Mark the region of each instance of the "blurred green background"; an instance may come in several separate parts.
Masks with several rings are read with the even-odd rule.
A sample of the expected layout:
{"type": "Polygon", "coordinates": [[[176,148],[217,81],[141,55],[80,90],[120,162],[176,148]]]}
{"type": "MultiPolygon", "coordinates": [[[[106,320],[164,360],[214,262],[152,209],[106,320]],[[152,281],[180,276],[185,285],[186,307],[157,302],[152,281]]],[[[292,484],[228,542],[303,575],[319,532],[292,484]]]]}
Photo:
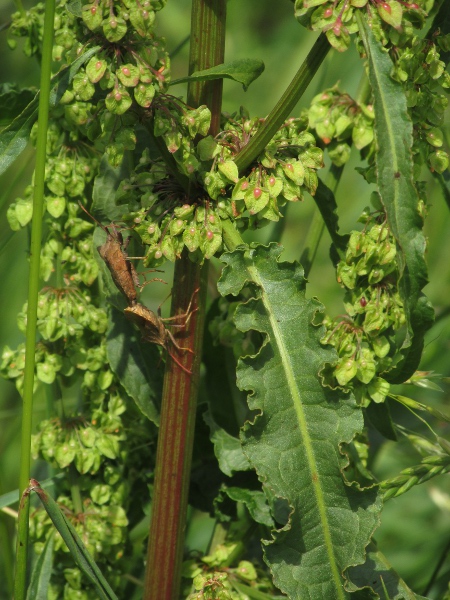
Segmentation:
{"type": "MultiPolygon", "coordinates": [[[[297,23],[293,15],[293,3],[289,0],[228,0],[226,61],[241,58],[260,58],[267,66],[262,76],[245,92],[236,84],[225,80],[223,110],[233,112],[243,104],[253,116],[266,116],[292,78],[316,38],[297,23]]],[[[387,503],[382,516],[382,524],[375,536],[384,554],[416,592],[422,592],[450,537],[450,488],[448,476],[442,476],[387,503]]],[[[6,218],[6,210],[10,202],[19,197],[30,181],[34,162],[34,151],[29,147],[0,179],[0,347],[14,347],[24,340],[16,326],[16,316],[25,302],[27,291],[27,263],[28,231],[11,234],[6,218]]],[[[429,242],[427,253],[430,281],[426,291],[440,318],[429,333],[421,368],[450,376],[450,320],[445,311],[450,302],[450,215],[438,186],[430,179],[428,190],[429,216],[425,227],[429,242]]],[[[18,487],[18,473],[21,400],[12,383],[0,380],[0,495],[18,487]]],[[[331,52],[294,113],[307,106],[315,94],[338,83],[341,90],[355,95],[364,67],[353,46],[344,55],[331,52]]],[[[358,216],[369,203],[370,188],[356,171],[357,157],[355,152],[346,167],[337,193],[341,230],[346,232],[355,227],[358,216]]],[[[328,257],[330,241],[325,233],[309,277],[308,295],[319,297],[332,317],[342,312],[342,292],[336,282],[334,270],[328,257]]],[[[14,82],[21,86],[37,86],[39,78],[38,62],[23,55],[20,41],[15,51],[10,51],[6,43],[7,30],[0,31],[0,83],[14,82]]],[[[299,259],[314,209],[314,202],[308,197],[304,202],[289,206],[281,241],[285,248],[283,257],[289,261],[299,259]]],[[[160,32],[167,40],[168,50],[174,50],[188,35],[190,27],[190,0],[168,0],[166,8],[159,14],[160,32]]],[[[418,463],[421,458],[404,445],[388,442],[383,445],[377,457],[374,469],[380,478],[394,475],[404,467],[418,463]]],[[[13,522],[12,517],[0,514],[0,598],[3,598],[1,582],[10,577],[13,522]]],[[[450,414],[448,384],[442,383],[444,393],[408,387],[404,393],[450,414]]],[[[173,79],[186,75],[188,48],[187,43],[173,59],[173,79]]],[[[5,26],[15,8],[12,1],[0,0],[0,26],[5,26]]],[[[406,426],[423,429],[422,425],[405,411],[398,410],[396,416],[406,426]]],[[[250,235],[259,241],[269,242],[274,230],[268,227],[250,235]]],[[[43,418],[45,402],[42,393],[37,395],[35,422],[43,418]]],[[[449,429],[442,422],[436,425],[440,435],[449,438],[449,429]]],[[[441,577],[447,581],[450,565],[448,559],[441,571],[441,577]]],[[[172,89],[177,96],[186,93],[183,85],[172,89]]]]}

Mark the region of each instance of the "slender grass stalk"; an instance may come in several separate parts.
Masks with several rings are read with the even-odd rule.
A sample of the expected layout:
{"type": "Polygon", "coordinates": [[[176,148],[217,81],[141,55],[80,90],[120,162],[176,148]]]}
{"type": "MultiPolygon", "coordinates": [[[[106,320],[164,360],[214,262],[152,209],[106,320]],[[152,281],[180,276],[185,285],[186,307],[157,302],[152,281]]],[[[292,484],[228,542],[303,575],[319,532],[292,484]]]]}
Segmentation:
{"type": "Polygon", "coordinates": [[[329,42],[323,33],[317,39],[314,45],[291,82],[276,105],[265,120],[261,127],[249,142],[236,156],[234,160],[237,165],[240,172],[245,170],[265,148],[276,132],[289,115],[307,88],[315,74],[327,55],[330,48],[329,42]]]}
{"type": "MultiPolygon", "coordinates": [[[[204,325],[207,282],[207,263],[203,266],[193,263],[185,252],[175,265],[172,308],[172,315],[182,314],[191,309],[191,315],[181,344],[190,350],[179,353],[178,359],[186,371],[168,356],[164,383],[155,473],[155,480],[144,591],[143,600],[175,600],[179,599],[189,483],[191,466],[204,325]]],[[[193,0],[191,22],[190,72],[211,67],[222,63],[224,59],[226,0],[193,0]]],[[[212,115],[210,133],[215,136],[219,129],[222,91],[222,80],[198,83],[189,86],[187,99],[190,106],[205,104],[210,108],[212,115]]]]}
{"type": "MultiPolygon", "coordinates": [[[[20,496],[28,486],[30,476],[31,458],[31,438],[36,334],[37,328],[37,310],[39,286],[39,278],[44,192],[44,184],[51,73],[55,4],[55,0],[47,0],[45,7],[43,48],[41,71],[35,175],[30,251],[30,262],[26,338],[21,447],[21,458],[19,484],[20,496]]],[[[25,600],[26,591],[28,544],[29,497],[28,494],[21,503],[21,508],[19,518],[16,556],[15,591],[15,600],[25,600]]]]}

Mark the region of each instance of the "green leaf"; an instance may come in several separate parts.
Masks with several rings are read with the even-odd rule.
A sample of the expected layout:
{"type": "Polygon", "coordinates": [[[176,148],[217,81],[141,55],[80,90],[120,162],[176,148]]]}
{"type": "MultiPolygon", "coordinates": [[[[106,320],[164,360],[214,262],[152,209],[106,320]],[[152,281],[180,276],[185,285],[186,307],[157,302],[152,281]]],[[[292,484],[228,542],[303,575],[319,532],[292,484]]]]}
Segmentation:
{"type": "Polygon", "coordinates": [[[82,16],[82,5],[81,0],[69,0],[66,4],[66,9],[72,14],[79,18],[83,17],[82,16]]]}
{"type": "Polygon", "coordinates": [[[243,452],[239,439],[231,435],[224,429],[218,426],[208,411],[203,414],[204,421],[210,429],[210,439],[214,446],[214,453],[218,461],[221,471],[231,478],[236,471],[246,471],[251,469],[251,465],[243,452]]]}
{"type": "Polygon", "coordinates": [[[44,547],[35,564],[31,578],[30,584],[27,591],[27,600],[48,600],[48,595],[50,578],[52,570],[53,554],[55,531],[52,531],[46,541],[44,547]]]}
{"type": "Polygon", "coordinates": [[[119,378],[123,387],[144,415],[155,424],[159,424],[159,411],[158,400],[161,395],[161,371],[157,367],[160,361],[160,355],[155,345],[142,343],[137,337],[138,333],[126,318],[123,313],[113,309],[112,318],[107,340],[107,352],[111,368],[119,378]]]}
{"type": "MultiPolygon", "coordinates": [[[[19,499],[20,495],[18,489],[9,492],[4,494],[0,496],[0,510],[5,507],[10,506],[17,503],[19,499]]],[[[55,485],[55,480],[62,479],[67,476],[63,473],[59,473],[51,478],[45,480],[40,484],[42,489],[52,489],[55,485]]]]}
{"type": "MultiPolygon", "coordinates": [[[[0,134],[0,175],[8,168],[21,153],[27,145],[32,126],[37,119],[39,98],[39,91],[34,98],[26,107],[0,134]]],[[[101,47],[97,46],[90,49],[80,56],[69,66],[64,68],[51,79],[55,84],[50,93],[50,107],[54,108],[58,103],[64,93],[68,88],[74,77],[78,71],[101,47]]]]}
{"type": "Polygon", "coordinates": [[[56,502],[42,489],[37,481],[32,479],[30,482],[30,487],[23,493],[28,495],[31,491],[35,491],[38,495],[51,520],[65,542],[75,562],[95,588],[99,597],[102,600],[119,600],[107,582],[93,559],[90,555],[78,534],[73,526],[61,510],[56,502]]]}
{"type": "Polygon", "coordinates": [[[204,70],[197,71],[188,76],[172,81],[170,85],[187,82],[192,82],[207,81],[227,78],[242,83],[245,91],[251,83],[261,75],[265,68],[264,62],[256,59],[239,59],[204,70]]]}
{"type": "Polygon", "coordinates": [[[266,339],[257,355],[241,358],[238,365],[238,387],[252,392],[248,398],[250,408],[261,412],[252,422],[247,422],[241,433],[244,451],[264,485],[264,490],[285,501],[290,507],[288,522],[283,528],[273,532],[273,540],[264,542],[266,560],[274,576],[274,583],[293,600],[308,598],[347,599],[342,574],[349,566],[364,562],[366,546],[379,521],[380,502],[374,489],[363,491],[345,482],[341,472],[347,461],[340,452],[340,446],[351,441],[363,426],[362,414],[353,397],[322,387],[317,374],[325,363],[335,361],[334,349],[320,345],[323,329],[312,325],[315,314],[324,309],[316,299],[306,299],[303,272],[299,265],[277,262],[283,247],[274,244],[268,247],[255,245],[248,249],[241,247],[221,258],[226,264],[219,285],[220,294],[238,294],[247,281],[253,282],[257,294],[236,310],[236,324],[241,331],[255,330],[265,334],[266,339]]]}
{"type": "Polygon", "coordinates": [[[36,88],[29,88],[17,89],[9,84],[0,84],[0,127],[5,127],[23,111],[36,95],[36,88]]]}
{"type": "MultiPolygon", "coordinates": [[[[366,562],[362,565],[355,567],[351,567],[348,572],[351,579],[349,587],[350,591],[363,590],[368,590],[368,582],[370,582],[370,587],[378,594],[377,598],[393,600],[427,600],[427,598],[414,593],[399,576],[394,570],[381,552],[379,552],[374,542],[372,542],[368,549],[366,562]]],[[[361,596],[357,593],[354,598],[363,600],[374,596],[361,596]]]]}
{"type": "Polygon", "coordinates": [[[387,214],[389,225],[397,243],[400,276],[399,287],[407,322],[407,333],[403,346],[405,359],[385,378],[394,383],[404,382],[418,367],[422,353],[425,333],[430,327],[434,318],[434,312],[427,299],[421,292],[427,281],[427,271],[424,255],[426,247],[426,241],[422,231],[422,221],[418,211],[419,197],[413,182],[412,137],[412,124],[408,115],[406,99],[401,85],[390,77],[393,66],[390,58],[375,39],[366,21],[358,14],[358,24],[368,59],[369,69],[369,80],[374,94],[375,132],[378,150],[377,155],[377,179],[381,198],[387,214]]]}
{"type": "Polygon", "coordinates": [[[337,204],[333,193],[319,178],[316,192],[313,198],[316,203],[335,247],[341,260],[344,259],[349,235],[342,235],[338,233],[339,229],[337,211],[337,204]]]}
{"type": "Polygon", "coordinates": [[[258,490],[252,490],[240,487],[224,487],[222,491],[224,493],[231,499],[236,502],[242,502],[247,508],[252,518],[256,522],[271,528],[275,525],[264,493],[258,490]]]}
{"type": "Polygon", "coordinates": [[[116,206],[115,199],[115,194],[119,186],[120,182],[129,177],[129,170],[124,160],[119,167],[115,167],[111,166],[106,155],[103,155],[101,160],[98,174],[94,181],[92,209],[93,214],[100,222],[109,223],[120,218],[122,214],[128,212],[128,206],[124,204],[120,206],[116,206]]]}

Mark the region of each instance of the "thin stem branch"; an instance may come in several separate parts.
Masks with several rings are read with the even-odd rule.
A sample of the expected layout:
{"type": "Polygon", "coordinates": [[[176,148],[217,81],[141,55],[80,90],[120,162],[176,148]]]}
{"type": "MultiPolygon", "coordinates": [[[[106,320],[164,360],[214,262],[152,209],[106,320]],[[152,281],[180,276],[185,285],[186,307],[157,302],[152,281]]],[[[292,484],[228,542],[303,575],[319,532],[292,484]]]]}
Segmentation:
{"type": "Polygon", "coordinates": [[[329,42],[324,34],[321,34],[316,41],[308,55],[291,82],[276,105],[255,135],[249,142],[236,156],[234,160],[237,165],[240,172],[248,168],[264,149],[277,131],[289,115],[307,88],[312,79],[325,58],[330,48],[329,42]]]}
{"type": "MultiPolygon", "coordinates": [[[[31,440],[36,337],[37,327],[37,311],[39,287],[39,276],[42,230],[47,134],[51,80],[52,51],[54,26],[55,0],[47,0],[45,10],[43,48],[40,87],[34,192],[30,252],[30,261],[25,358],[21,447],[21,458],[19,483],[20,497],[29,484],[31,461],[31,440]]],[[[28,555],[29,499],[28,495],[23,499],[19,516],[16,557],[15,592],[15,600],[24,600],[26,593],[26,574],[28,555]]]]}

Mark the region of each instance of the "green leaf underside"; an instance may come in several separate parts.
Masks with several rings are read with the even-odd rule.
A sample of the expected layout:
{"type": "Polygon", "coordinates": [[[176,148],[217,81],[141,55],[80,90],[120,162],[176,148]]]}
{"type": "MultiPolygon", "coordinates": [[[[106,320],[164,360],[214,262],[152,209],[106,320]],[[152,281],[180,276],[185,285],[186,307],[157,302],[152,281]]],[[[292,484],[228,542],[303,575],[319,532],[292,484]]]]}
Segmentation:
{"type": "MultiPolygon", "coordinates": [[[[351,585],[349,589],[358,590],[358,583],[363,589],[369,581],[373,590],[382,599],[386,598],[385,590],[387,590],[389,600],[427,600],[425,597],[415,594],[397,574],[388,562],[382,553],[378,551],[376,545],[372,542],[368,549],[366,562],[362,565],[350,568],[349,572],[352,582],[356,585],[351,585]]],[[[362,600],[364,599],[364,590],[354,597],[359,599],[360,595],[362,600]]]]}
{"type": "Polygon", "coordinates": [[[238,248],[235,252],[223,255],[222,260],[226,263],[219,286],[220,294],[237,294],[248,281],[254,282],[259,289],[256,297],[239,306],[236,312],[236,324],[241,331],[253,329],[266,334],[266,341],[256,356],[241,358],[238,367],[238,387],[252,392],[248,397],[250,409],[262,411],[252,423],[247,423],[241,432],[244,451],[270,495],[286,499],[292,509],[288,524],[273,534],[273,540],[265,542],[265,558],[273,573],[275,584],[293,600],[328,600],[348,598],[342,575],[349,566],[364,563],[365,547],[379,522],[380,503],[374,489],[362,491],[344,482],[341,471],[347,460],[338,449],[343,442],[350,442],[363,425],[362,413],[353,398],[322,387],[317,375],[323,364],[334,360],[334,351],[321,345],[322,328],[311,325],[315,312],[323,310],[319,301],[305,298],[305,282],[301,265],[277,262],[283,247],[273,244],[269,247],[255,246],[250,249],[238,248]]]}
{"type": "Polygon", "coordinates": [[[17,89],[7,84],[0,84],[0,127],[5,127],[22,112],[35,96],[37,91],[35,88],[29,88],[17,89]]]}
{"type": "Polygon", "coordinates": [[[161,360],[159,352],[155,345],[142,342],[136,338],[139,334],[130,321],[124,316],[123,312],[112,309],[112,316],[107,341],[107,352],[111,368],[119,378],[123,387],[128,394],[133,399],[140,410],[148,419],[157,425],[159,424],[159,400],[161,393],[161,370],[156,367],[161,360]]]}
{"type": "Polygon", "coordinates": [[[368,59],[369,71],[369,80],[374,94],[375,124],[375,134],[377,142],[377,179],[382,202],[385,207],[390,228],[397,241],[400,273],[399,287],[406,314],[408,330],[403,346],[406,357],[405,362],[389,376],[389,380],[398,384],[409,378],[418,367],[423,347],[424,334],[430,327],[434,318],[433,309],[421,291],[427,282],[427,271],[424,255],[426,248],[426,241],[422,231],[422,221],[418,211],[419,196],[413,182],[412,162],[412,124],[407,111],[406,99],[401,85],[390,78],[392,62],[388,54],[384,52],[374,37],[367,23],[362,17],[358,17],[360,31],[368,59]]]}
{"type": "Polygon", "coordinates": [[[337,206],[334,194],[319,178],[318,181],[318,186],[314,198],[335,247],[340,257],[344,257],[349,235],[343,235],[339,234],[339,226],[337,212],[337,206]]]}
{"type": "Polygon", "coordinates": [[[55,531],[52,531],[46,541],[44,547],[35,564],[31,578],[30,584],[27,591],[27,600],[47,600],[49,583],[52,570],[54,539],[55,531]]]}
{"type": "Polygon", "coordinates": [[[256,59],[239,59],[231,62],[215,66],[205,70],[197,71],[188,76],[172,81],[170,85],[187,82],[192,82],[209,81],[219,79],[231,79],[242,84],[245,91],[251,83],[261,75],[265,68],[264,62],[256,59]]]}
{"type": "Polygon", "coordinates": [[[99,597],[103,600],[119,600],[103,576],[100,570],[87,550],[72,524],[68,520],[55,501],[35,482],[29,489],[37,493],[49,517],[65,542],[74,560],[80,569],[94,586],[99,597]]]}
{"type": "MultiPolygon", "coordinates": [[[[33,125],[38,118],[39,91],[34,98],[26,107],[0,134],[0,175],[9,167],[25,148],[28,142],[31,130],[33,125]]],[[[101,47],[95,46],[76,59],[70,66],[64,68],[51,79],[55,84],[50,93],[50,107],[52,108],[56,106],[76,74],[83,64],[89,60],[101,47]]]]}

